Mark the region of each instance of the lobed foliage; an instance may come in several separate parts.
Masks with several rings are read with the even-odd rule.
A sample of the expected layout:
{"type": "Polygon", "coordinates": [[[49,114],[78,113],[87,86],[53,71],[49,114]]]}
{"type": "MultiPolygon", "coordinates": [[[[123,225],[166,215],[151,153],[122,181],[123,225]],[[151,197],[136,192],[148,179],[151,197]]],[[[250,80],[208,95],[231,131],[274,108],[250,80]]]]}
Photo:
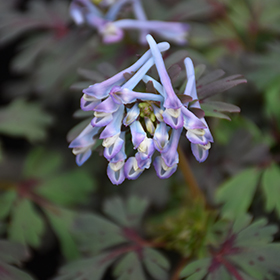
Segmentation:
{"type": "MultiPolygon", "coordinates": [[[[279,259],[280,173],[279,162],[280,116],[279,112],[280,80],[279,59],[280,43],[280,2],[276,0],[175,0],[131,0],[17,1],[0,2],[1,93],[0,125],[0,279],[11,280],[97,280],[106,279],[130,280],[168,279],[206,280],[222,279],[253,280],[278,279],[280,274],[279,259]],[[157,42],[168,41],[171,49],[163,52],[162,57],[176,97],[195,117],[208,123],[214,141],[206,161],[200,164],[193,158],[191,145],[182,137],[179,144],[178,170],[169,179],[158,179],[154,171],[146,170],[136,181],[127,181],[119,186],[112,185],[106,176],[107,161],[101,156],[104,150],[98,133],[92,151],[91,158],[81,167],[76,166],[74,158],[67,147],[92,120],[94,112],[79,110],[79,100],[82,96],[82,90],[105,81],[136,62],[149,48],[144,38],[150,32],[157,42]],[[189,56],[194,64],[194,88],[186,94],[192,78],[185,69],[184,59],[189,56]],[[121,36],[112,38],[117,30],[121,36]]],[[[161,96],[158,85],[150,82],[138,82],[134,91],[161,96]]],[[[146,73],[162,86],[167,87],[158,68],[154,66],[146,73]]],[[[125,151],[130,158],[138,148],[131,141],[131,135],[127,132],[125,151]]],[[[137,71],[123,74],[124,83],[136,76],[137,71]]],[[[144,103],[139,98],[126,105],[126,115],[134,104],[144,103]]],[[[167,109],[158,102],[154,104],[163,110],[167,109]]],[[[153,133],[149,132],[146,136],[152,140],[153,133]]],[[[169,126],[170,136],[175,128],[169,126]]],[[[153,119],[153,125],[161,122],[153,119]]],[[[121,131],[129,131],[123,125],[121,131]]]]}

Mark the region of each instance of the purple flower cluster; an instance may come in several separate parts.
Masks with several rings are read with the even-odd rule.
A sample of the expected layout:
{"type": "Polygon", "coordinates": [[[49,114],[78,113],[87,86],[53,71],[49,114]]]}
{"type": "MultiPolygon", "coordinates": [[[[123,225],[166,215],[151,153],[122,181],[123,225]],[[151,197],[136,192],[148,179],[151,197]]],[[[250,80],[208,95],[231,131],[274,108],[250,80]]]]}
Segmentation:
{"type": "Polygon", "coordinates": [[[184,59],[187,75],[187,82],[183,97],[179,98],[175,93],[165,66],[161,53],[169,48],[169,44],[165,42],[157,44],[151,35],[146,35],[150,49],[136,62],[131,66],[103,82],[94,84],[83,90],[84,95],[81,99],[81,108],[85,111],[93,111],[94,116],[90,123],[81,133],[78,137],[71,142],[69,147],[73,148],[73,152],[76,156],[77,165],[81,165],[90,157],[94,144],[98,138],[103,140],[104,156],[108,161],[107,174],[113,184],[120,184],[126,179],[136,179],[146,169],[150,167],[153,155],[156,151],[160,154],[154,159],[153,165],[159,178],[168,178],[176,171],[179,158],[177,150],[178,143],[184,127],[187,131],[186,136],[191,143],[192,152],[198,161],[202,162],[207,158],[210,145],[213,139],[205,120],[194,115],[189,108],[200,108],[196,90],[194,67],[190,58],[184,59]],[[126,134],[131,134],[131,141],[136,152],[134,156],[127,158],[125,148],[126,134]],[[148,71],[154,64],[161,80],[158,81],[147,75],[148,71]],[[134,90],[137,85],[142,84],[146,86],[146,92],[139,92],[134,90]]]}
{"type": "Polygon", "coordinates": [[[139,40],[141,44],[146,44],[146,40],[145,38],[148,33],[154,33],[170,41],[172,41],[178,44],[185,44],[189,28],[188,24],[176,22],[165,22],[152,20],[148,20],[140,0],[128,0],[102,1],[98,6],[93,4],[91,0],[73,0],[70,6],[70,13],[74,21],[79,25],[85,23],[97,30],[103,39],[103,42],[107,44],[121,41],[124,35],[124,30],[140,30],[140,35],[139,40]],[[133,12],[136,19],[117,19],[124,5],[128,5],[129,3],[132,7],[133,12]],[[106,7],[106,13],[103,12],[104,4],[106,7]]]}

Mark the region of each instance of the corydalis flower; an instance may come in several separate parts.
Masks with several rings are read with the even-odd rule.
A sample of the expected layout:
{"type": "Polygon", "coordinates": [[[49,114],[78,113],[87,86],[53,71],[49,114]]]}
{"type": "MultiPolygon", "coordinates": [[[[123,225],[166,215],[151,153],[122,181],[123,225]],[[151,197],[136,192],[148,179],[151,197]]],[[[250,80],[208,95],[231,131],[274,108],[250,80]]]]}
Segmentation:
{"type": "MultiPolygon", "coordinates": [[[[198,161],[201,162],[207,158],[209,148],[211,147],[210,142],[214,141],[204,118],[199,119],[187,108],[190,102],[182,102],[175,93],[172,86],[171,81],[165,67],[163,59],[155,41],[154,40],[151,35],[147,35],[147,40],[150,46],[155,62],[162,86],[156,86],[161,93],[164,99],[163,105],[164,111],[162,114],[164,122],[173,129],[171,140],[167,152],[161,152],[162,160],[156,162],[155,168],[158,169],[168,171],[168,168],[174,169],[174,165],[178,163],[178,156],[177,151],[178,139],[183,127],[187,130],[186,136],[191,143],[192,152],[198,161]],[[176,140],[173,140],[173,135],[177,135],[176,140]],[[159,163],[163,163],[160,166],[159,163]]],[[[199,104],[196,89],[194,70],[193,64],[190,58],[186,58],[185,63],[188,81],[184,93],[185,96],[190,96],[194,103],[191,103],[190,108],[196,108],[201,109],[199,104]]]]}
{"type": "MultiPolygon", "coordinates": [[[[204,117],[200,118],[206,127],[205,129],[188,130],[187,134],[187,138],[191,141],[191,147],[193,154],[198,161],[201,162],[205,161],[208,156],[209,150],[211,146],[211,142],[213,142],[213,138],[204,117]]],[[[184,94],[191,96],[194,101],[189,107],[192,108],[201,109],[197,94],[195,79],[195,73],[193,63],[189,57],[184,60],[188,82],[184,94]]]]}
{"type": "MultiPolygon", "coordinates": [[[[90,125],[75,139],[70,144],[79,165],[88,159],[97,138],[103,139],[104,155],[108,162],[107,174],[113,184],[121,184],[125,178],[134,180],[139,177],[144,170],[150,168],[155,151],[159,154],[154,161],[154,167],[159,178],[168,178],[176,171],[179,160],[177,149],[179,140],[184,127],[187,131],[187,138],[196,145],[206,145],[213,139],[208,137],[208,128],[204,118],[200,119],[189,110],[191,106],[195,106],[197,97],[191,85],[195,76],[187,68],[188,80],[185,92],[185,97],[183,104],[175,93],[165,67],[161,53],[169,48],[169,44],[165,42],[157,44],[149,34],[147,40],[151,48],[136,62],[131,66],[103,82],[92,85],[83,91],[84,95],[81,99],[81,108],[85,111],[93,111],[93,118],[90,125]],[[125,134],[130,134],[133,147],[135,151],[134,155],[128,158],[125,152],[125,134]],[[160,82],[147,75],[147,71],[155,64],[160,78],[160,82]],[[136,87],[146,89],[141,92],[135,91],[136,87]],[[194,103],[184,102],[194,99],[194,103]]],[[[186,60],[186,66],[190,68],[189,60],[186,60]]]]}
{"type": "MultiPolygon", "coordinates": [[[[144,101],[149,102],[159,103],[164,99],[158,94],[132,91],[155,62],[149,49],[138,61],[131,66],[105,81],[101,83],[97,83],[82,91],[84,94],[81,100],[81,108],[85,111],[93,111],[94,116],[89,126],[75,139],[71,142],[69,147],[73,148],[73,152],[76,156],[77,165],[83,164],[90,156],[92,147],[94,146],[96,137],[103,140],[104,152],[104,156],[109,162],[107,171],[109,179],[115,184],[120,184],[124,179],[124,170],[123,168],[126,157],[124,150],[125,145],[123,127],[130,126],[134,147],[139,150],[137,155],[139,167],[142,171],[149,166],[153,152],[153,144],[151,140],[143,140],[148,137],[141,124],[137,120],[139,115],[145,108],[138,107],[138,99],[142,105],[144,101]],[[125,77],[130,76],[128,80],[125,77]]],[[[158,45],[160,51],[164,51],[169,48],[169,44],[165,42],[158,45]]]]}
{"type": "Polygon", "coordinates": [[[145,13],[140,0],[121,0],[110,2],[108,11],[105,13],[101,10],[89,0],[73,0],[70,6],[70,14],[74,21],[79,25],[86,23],[90,26],[96,29],[103,39],[103,42],[107,44],[121,41],[124,35],[124,31],[132,29],[141,31],[139,40],[141,44],[146,44],[145,36],[151,32],[159,35],[164,38],[179,44],[185,44],[187,41],[187,37],[189,29],[189,25],[184,23],[172,22],[153,21],[148,20],[145,13]],[[124,5],[129,3],[132,4],[134,14],[137,19],[121,19],[117,20],[119,13],[124,5]]]}

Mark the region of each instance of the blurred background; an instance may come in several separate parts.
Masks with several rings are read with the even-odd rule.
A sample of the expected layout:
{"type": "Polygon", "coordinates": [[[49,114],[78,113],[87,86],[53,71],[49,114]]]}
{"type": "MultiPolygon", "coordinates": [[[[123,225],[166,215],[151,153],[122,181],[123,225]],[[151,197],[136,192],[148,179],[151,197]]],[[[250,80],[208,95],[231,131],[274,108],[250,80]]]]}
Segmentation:
{"type": "MultiPolygon", "coordinates": [[[[103,81],[133,63],[148,47],[139,45],[135,31],[127,31],[122,42],[104,45],[96,31],[87,26],[76,26],[69,14],[70,1],[56,0],[49,1],[39,0],[6,1],[2,0],[0,4],[0,160],[0,231],[2,238],[17,241],[30,246],[32,254],[22,267],[40,280],[51,279],[65,261],[77,258],[78,250],[72,238],[66,237],[74,214],[78,211],[90,211],[100,213],[105,200],[116,195],[126,197],[132,194],[148,199],[151,205],[149,212],[155,215],[177,205],[182,194],[183,176],[179,170],[168,180],[159,180],[153,168],[148,169],[135,181],[126,181],[120,186],[113,186],[106,175],[107,161],[102,157],[102,148],[96,148],[91,158],[81,167],[76,166],[75,158],[68,147],[69,143],[83,128],[91,116],[79,110],[81,90],[94,83],[103,81]],[[51,210],[53,204],[61,212],[56,216],[51,210]]],[[[143,5],[149,19],[167,21],[177,21],[189,23],[191,28],[186,46],[173,45],[164,56],[170,65],[174,62],[181,63],[187,55],[192,58],[196,66],[202,64],[206,65],[206,73],[221,68],[226,76],[241,74],[249,81],[213,98],[234,104],[241,108],[240,114],[230,114],[230,118],[222,112],[218,112],[218,118],[207,119],[215,140],[206,163],[197,163],[191,154],[189,145],[184,138],[181,142],[200,187],[206,194],[210,203],[214,203],[215,190],[224,181],[249,168],[265,171],[271,165],[278,165],[280,160],[280,0],[143,0],[143,5]]],[[[273,222],[278,222],[279,204],[275,213],[265,211],[265,201],[260,189],[252,193],[249,211],[256,217],[265,215],[273,222]]],[[[131,15],[130,7],[125,7],[121,15],[131,15]]],[[[280,195],[278,189],[269,195],[280,195]]],[[[277,171],[273,181],[280,179],[277,171]]],[[[246,176],[241,179],[246,188],[246,176]]],[[[157,42],[163,40],[155,35],[157,42]]]]}

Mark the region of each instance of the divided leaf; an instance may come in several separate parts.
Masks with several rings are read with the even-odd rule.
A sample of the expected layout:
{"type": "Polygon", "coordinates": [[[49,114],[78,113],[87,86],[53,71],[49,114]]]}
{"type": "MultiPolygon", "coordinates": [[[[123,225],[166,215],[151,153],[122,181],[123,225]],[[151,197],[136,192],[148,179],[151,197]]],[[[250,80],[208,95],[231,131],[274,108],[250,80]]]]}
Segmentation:
{"type": "Polygon", "coordinates": [[[260,173],[261,172],[254,168],[249,168],[236,175],[220,186],[218,190],[216,195],[216,199],[217,203],[223,203],[221,210],[221,215],[225,217],[234,218],[238,217],[246,212],[251,204],[254,194],[256,190],[259,179],[260,173]]]}
{"type": "Polygon", "coordinates": [[[221,280],[221,279],[226,280],[236,279],[245,280],[256,279],[258,280],[271,279],[272,273],[279,272],[280,270],[279,260],[280,254],[280,243],[273,244],[269,243],[273,240],[273,236],[277,231],[277,227],[273,226],[267,226],[267,221],[264,219],[260,220],[248,225],[249,221],[248,216],[240,216],[228,232],[225,239],[220,241],[220,245],[209,249],[209,253],[211,257],[195,261],[187,265],[181,272],[181,276],[188,280],[198,280],[202,279],[221,280]]]}
{"type": "Polygon", "coordinates": [[[23,176],[26,178],[37,178],[41,179],[48,178],[51,176],[49,175],[54,175],[58,170],[62,163],[62,158],[60,154],[53,152],[47,151],[42,148],[36,148],[30,152],[25,161],[25,163],[23,171],[23,176]]]}
{"type": "Polygon", "coordinates": [[[45,181],[36,188],[36,192],[54,203],[65,206],[70,206],[77,203],[83,203],[88,201],[90,193],[94,190],[94,183],[92,178],[88,174],[88,173],[82,170],[77,170],[73,171],[67,173],[56,176],[45,181]]]}
{"type": "Polygon", "coordinates": [[[142,266],[138,256],[135,252],[131,252],[129,253],[128,253],[115,265],[113,273],[117,280],[130,280],[128,279],[146,280],[142,266]]]}
{"type": "Polygon", "coordinates": [[[279,200],[280,194],[280,168],[275,164],[273,164],[265,170],[262,177],[261,186],[263,191],[265,195],[265,199],[266,207],[267,211],[272,211],[275,209],[279,216],[280,216],[280,198],[279,200]]]}
{"type": "Polygon", "coordinates": [[[7,280],[32,280],[33,278],[24,272],[8,264],[13,264],[20,265],[22,261],[26,260],[29,256],[29,252],[28,252],[26,247],[21,244],[15,243],[8,241],[4,240],[0,240],[0,279],[7,280]]]}
{"type": "Polygon", "coordinates": [[[62,268],[59,272],[60,276],[57,277],[53,280],[76,280],[80,279],[87,280],[101,280],[107,268],[115,261],[116,257],[112,256],[110,256],[110,253],[105,253],[103,254],[92,258],[81,260],[74,262],[70,263],[62,268]]]}
{"type": "Polygon", "coordinates": [[[6,192],[2,194],[1,193],[0,200],[0,219],[2,220],[6,218],[9,214],[12,208],[13,204],[14,200],[15,202],[16,196],[17,196],[15,191],[13,190],[11,190],[6,192]]]}
{"type": "Polygon", "coordinates": [[[111,218],[119,224],[124,227],[128,227],[133,228],[139,227],[143,216],[145,211],[146,210],[148,205],[148,201],[145,199],[133,196],[132,196],[127,199],[127,201],[124,201],[120,198],[114,198],[106,201],[104,205],[104,212],[111,218]]]}
{"type": "Polygon", "coordinates": [[[24,245],[17,243],[12,242],[5,240],[0,240],[0,261],[8,263],[13,264],[19,265],[22,261],[26,260],[29,256],[29,253],[27,249],[24,245]]]}
{"type": "Polygon", "coordinates": [[[166,258],[161,254],[155,250],[150,248],[144,248],[140,255],[137,251],[128,253],[115,265],[113,273],[115,277],[120,280],[121,279],[133,280],[134,279],[145,280],[147,279],[145,275],[144,269],[154,278],[152,279],[161,280],[168,279],[168,270],[170,266],[166,258]]]}
{"type": "Polygon", "coordinates": [[[73,212],[61,208],[57,208],[52,211],[47,209],[44,209],[53,230],[57,236],[60,242],[61,249],[63,253],[64,256],[69,260],[75,259],[79,257],[80,254],[79,254],[78,250],[77,245],[70,231],[75,217],[77,215],[73,212]]]}
{"type": "Polygon", "coordinates": [[[206,84],[200,83],[200,81],[198,82],[199,84],[197,87],[197,91],[199,99],[199,100],[203,100],[217,94],[225,91],[242,83],[247,83],[247,79],[241,79],[242,75],[233,75],[219,80],[215,80],[218,79],[216,78],[221,76],[222,72],[218,72],[218,70],[216,70],[213,75],[212,73],[211,73],[206,76],[201,78],[201,80],[205,79],[206,84]],[[213,82],[210,82],[210,79],[213,79],[213,82]]]}
{"type": "Polygon", "coordinates": [[[226,115],[221,112],[225,112],[236,113],[240,112],[240,108],[238,106],[231,104],[223,102],[217,101],[208,101],[206,102],[201,104],[201,107],[204,112],[205,112],[205,116],[215,117],[230,120],[230,118],[226,115]]]}
{"type": "Polygon", "coordinates": [[[122,233],[122,229],[110,221],[99,216],[94,214],[79,214],[76,218],[73,227],[73,232],[80,246],[82,251],[93,254],[93,255],[100,252],[105,249],[114,246],[127,242],[127,240],[122,233]]]}
{"type": "MultiPolygon", "coordinates": [[[[155,279],[160,280],[168,279],[168,273],[169,265],[168,261],[162,254],[151,248],[148,242],[142,239],[142,237],[135,231],[135,227],[140,227],[140,223],[144,212],[147,207],[147,200],[133,196],[124,201],[120,198],[114,198],[106,201],[104,211],[113,219],[120,224],[120,227],[109,220],[93,214],[79,214],[73,226],[74,234],[83,252],[88,255],[94,255],[99,259],[105,249],[108,254],[101,262],[104,266],[106,262],[110,262],[107,266],[111,264],[114,259],[121,257],[119,261],[114,265],[113,272],[114,276],[121,280],[132,280],[136,279],[143,280],[147,279],[145,271],[155,279]]],[[[95,275],[91,278],[83,274],[80,274],[82,279],[98,279],[95,275]]],[[[58,278],[58,280],[66,280],[76,279],[69,276],[68,278],[58,278]]]]}
{"type": "Polygon", "coordinates": [[[252,67],[252,71],[247,75],[260,89],[265,90],[270,89],[271,87],[280,89],[279,88],[280,85],[279,80],[280,71],[278,62],[280,57],[279,50],[280,52],[280,44],[279,40],[269,44],[266,49],[266,53],[259,55],[253,55],[250,60],[252,67]]]}
{"type": "Polygon", "coordinates": [[[198,87],[209,84],[210,83],[222,77],[223,75],[224,77],[225,72],[221,69],[217,69],[207,74],[200,78],[197,84],[197,88],[198,87]]]}
{"type": "Polygon", "coordinates": [[[143,251],[143,264],[144,264],[147,271],[153,278],[157,280],[161,280],[168,279],[168,270],[170,269],[170,265],[168,261],[162,254],[155,250],[151,248],[145,248],[143,251]]]}
{"type": "Polygon", "coordinates": [[[6,192],[2,193],[0,197],[0,218],[4,219],[8,217],[10,222],[6,225],[9,238],[25,245],[29,245],[33,247],[39,247],[41,243],[41,238],[44,232],[45,224],[45,220],[36,210],[34,204],[45,212],[46,215],[49,219],[49,223],[60,242],[62,252],[67,259],[74,259],[79,256],[78,249],[70,230],[74,220],[74,213],[55,205],[71,206],[77,203],[84,203],[88,201],[89,196],[93,189],[94,183],[88,173],[82,170],[78,170],[66,173],[60,175],[59,170],[61,165],[62,159],[59,153],[48,152],[41,148],[32,151],[27,157],[23,171],[23,180],[11,185],[6,192]]]}
{"type": "Polygon", "coordinates": [[[77,203],[81,203],[87,201],[91,192],[94,190],[95,186],[94,181],[88,173],[79,169],[65,173],[59,172],[62,162],[62,156],[58,153],[50,152],[40,148],[33,150],[29,155],[26,160],[23,172],[23,176],[27,179],[35,181],[33,191],[42,197],[53,203],[65,206],[70,206],[77,203]]]}
{"type": "Polygon", "coordinates": [[[40,215],[36,211],[32,205],[32,203],[26,199],[20,199],[17,205],[13,208],[10,226],[8,231],[9,239],[20,243],[25,245],[29,245],[33,247],[39,247],[41,243],[41,237],[43,233],[44,229],[44,223],[40,215]]]}
{"type": "Polygon", "coordinates": [[[1,261],[0,262],[0,279],[7,280],[33,280],[33,278],[31,276],[24,272],[16,268],[1,261]]]}
{"type": "Polygon", "coordinates": [[[206,258],[204,259],[195,261],[189,264],[181,271],[180,276],[183,277],[188,277],[185,279],[192,280],[199,280],[204,278],[208,271],[208,267],[210,266],[211,262],[211,258],[206,258]]]}
{"type": "Polygon", "coordinates": [[[12,103],[5,107],[0,109],[0,132],[11,136],[20,137],[24,137],[31,142],[41,140],[47,136],[46,129],[52,122],[53,118],[48,114],[43,111],[40,105],[36,103],[32,103],[28,102],[23,99],[15,99],[12,103]]]}

